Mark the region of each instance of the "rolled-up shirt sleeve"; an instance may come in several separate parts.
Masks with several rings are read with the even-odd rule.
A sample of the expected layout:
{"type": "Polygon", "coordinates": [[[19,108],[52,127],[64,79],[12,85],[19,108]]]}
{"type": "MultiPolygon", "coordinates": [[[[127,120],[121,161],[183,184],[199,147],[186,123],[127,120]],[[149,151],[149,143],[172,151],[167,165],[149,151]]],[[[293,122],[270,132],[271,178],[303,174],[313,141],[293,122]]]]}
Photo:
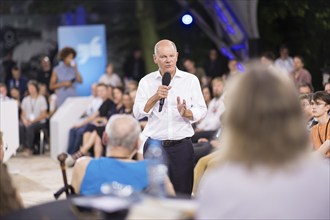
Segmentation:
{"type": "Polygon", "coordinates": [[[133,114],[135,118],[139,120],[150,115],[153,109],[152,107],[149,112],[145,112],[144,109],[144,108],[149,98],[147,90],[148,89],[148,85],[147,85],[145,80],[143,79],[142,79],[139,84],[136,95],[133,108],[133,114]]]}
{"type": "Polygon", "coordinates": [[[191,94],[192,100],[192,107],[189,109],[191,110],[193,115],[193,119],[189,121],[192,123],[194,123],[200,120],[206,116],[207,111],[207,107],[201,90],[200,84],[196,76],[196,79],[192,81],[191,90],[189,90],[193,93],[191,94]]]}

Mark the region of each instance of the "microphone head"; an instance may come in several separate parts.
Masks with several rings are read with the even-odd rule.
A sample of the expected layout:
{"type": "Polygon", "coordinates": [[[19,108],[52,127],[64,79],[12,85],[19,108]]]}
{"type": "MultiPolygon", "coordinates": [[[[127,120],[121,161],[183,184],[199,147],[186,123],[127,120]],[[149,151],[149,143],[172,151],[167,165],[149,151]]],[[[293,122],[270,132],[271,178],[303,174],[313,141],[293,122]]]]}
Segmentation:
{"type": "Polygon", "coordinates": [[[162,78],[162,85],[164,85],[168,86],[170,84],[171,80],[171,74],[169,72],[165,72],[162,78]]]}

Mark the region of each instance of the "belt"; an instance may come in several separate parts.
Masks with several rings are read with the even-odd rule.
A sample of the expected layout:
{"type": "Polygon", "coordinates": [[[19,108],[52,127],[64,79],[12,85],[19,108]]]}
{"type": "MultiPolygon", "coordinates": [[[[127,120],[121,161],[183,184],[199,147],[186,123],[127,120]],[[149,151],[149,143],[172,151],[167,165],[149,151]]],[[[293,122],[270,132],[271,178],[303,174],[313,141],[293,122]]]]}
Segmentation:
{"type": "MultiPolygon", "coordinates": [[[[173,146],[186,140],[190,140],[190,137],[188,137],[178,140],[161,140],[161,143],[163,147],[166,147],[173,146]]],[[[149,139],[151,139],[150,137],[149,139]]]]}

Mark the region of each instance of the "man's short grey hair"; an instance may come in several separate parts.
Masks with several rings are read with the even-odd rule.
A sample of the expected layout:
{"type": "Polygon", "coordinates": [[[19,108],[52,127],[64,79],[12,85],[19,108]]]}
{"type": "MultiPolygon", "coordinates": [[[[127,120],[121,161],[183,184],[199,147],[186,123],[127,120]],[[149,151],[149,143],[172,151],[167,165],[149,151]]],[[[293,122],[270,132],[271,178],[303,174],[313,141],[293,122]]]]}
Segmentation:
{"type": "MultiPolygon", "coordinates": [[[[156,44],[154,48],[154,54],[157,55],[157,53],[159,45],[162,41],[160,41],[157,43],[156,44]]],[[[171,44],[177,53],[177,48],[174,42],[168,40],[171,44]]]]}
{"type": "Polygon", "coordinates": [[[119,114],[111,117],[108,122],[106,126],[107,142],[107,148],[114,146],[118,146],[126,148],[130,150],[133,150],[141,132],[141,129],[139,124],[137,120],[130,115],[119,114]]]}

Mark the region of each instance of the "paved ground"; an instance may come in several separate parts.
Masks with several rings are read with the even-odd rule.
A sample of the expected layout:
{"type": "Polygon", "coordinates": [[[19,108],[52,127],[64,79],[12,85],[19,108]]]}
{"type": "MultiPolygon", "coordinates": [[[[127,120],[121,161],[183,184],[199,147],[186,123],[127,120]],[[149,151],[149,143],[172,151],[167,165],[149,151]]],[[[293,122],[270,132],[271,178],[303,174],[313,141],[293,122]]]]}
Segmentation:
{"type": "MultiPolygon", "coordinates": [[[[23,157],[20,153],[11,159],[6,163],[13,180],[13,181],[19,192],[22,198],[25,207],[36,205],[46,202],[55,200],[53,194],[56,191],[63,186],[62,173],[60,169],[59,162],[54,160],[50,158],[49,154],[44,155],[40,155],[28,157],[23,157]]],[[[72,168],[67,169],[67,174],[69,182],[71,182],[72,168]]],[[[61,200],[65,198],[64,193],[61,197],[61,200]]]]}

